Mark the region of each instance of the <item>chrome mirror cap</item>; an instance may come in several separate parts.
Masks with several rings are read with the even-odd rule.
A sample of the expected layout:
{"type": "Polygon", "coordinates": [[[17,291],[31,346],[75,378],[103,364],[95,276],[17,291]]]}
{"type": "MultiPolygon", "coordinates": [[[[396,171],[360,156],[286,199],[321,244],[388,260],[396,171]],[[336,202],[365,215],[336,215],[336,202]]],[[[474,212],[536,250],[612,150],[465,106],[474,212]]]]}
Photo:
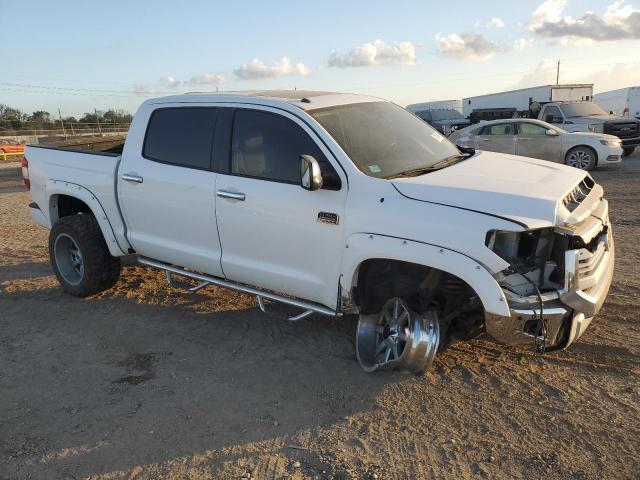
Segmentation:
{"type": "Polygon", "coordinates": [[[311,191],[317,190],[323,187],[323,180],[319,164],[313,156],[309,155],[300,155],[301,177],[300,183],[303,189],[311,191]]]}

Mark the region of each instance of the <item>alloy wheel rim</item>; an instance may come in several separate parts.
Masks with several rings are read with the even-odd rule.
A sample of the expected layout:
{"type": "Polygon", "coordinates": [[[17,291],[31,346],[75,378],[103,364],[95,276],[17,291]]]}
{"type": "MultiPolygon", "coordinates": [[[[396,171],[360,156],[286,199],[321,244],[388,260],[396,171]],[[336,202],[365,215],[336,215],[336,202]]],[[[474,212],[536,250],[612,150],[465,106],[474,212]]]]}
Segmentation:
{"type": "Polygon", "coordinates": [[[583,169],[587,169],[591,161],[591,154],[583,150],[577,150],[579,151],[572,152],[568,159],[568,165],[578,168],[583,169]]]}
{"type": "Polygon", "coordinates": [[[399,359],[404,350],[409,333],[408,334],[410,314],[407,305],[398,298],[395,298],[393,302],[387,303],[380,317],[380,322],[376,328],[376,342],[375,355],[378,362],[382,364],[390,361],[399,359]]]}
{"type": "Polygon", "coordinates": [[[54,258],[60,274],[66,282],[72,285],[77,285],[81,282],[84,275],[84,261],[81,250],[73,238],[67,234],[63,233],[56,238],[54,245],[54,258]]]}

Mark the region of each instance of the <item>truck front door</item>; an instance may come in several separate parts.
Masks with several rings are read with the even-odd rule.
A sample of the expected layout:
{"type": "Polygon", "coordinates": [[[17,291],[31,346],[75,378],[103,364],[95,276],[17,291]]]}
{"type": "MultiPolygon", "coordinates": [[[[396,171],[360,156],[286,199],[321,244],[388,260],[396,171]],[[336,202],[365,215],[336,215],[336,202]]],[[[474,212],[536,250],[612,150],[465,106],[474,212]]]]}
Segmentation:
{"type": "Polygon", "coordinates": [[[331,307],[336,307],[338,289],[339,271],[344,244],[343,233],[343,214],[347,191],[346,178],[335,161],[328,150],[305,123],[291,114],[257,106],[251,109],[239,108],[234,110],[229,121],[232,127],[230,151],[227,163],[219,168],[217,187],[216,211],[222,248],[222,266],[226,277],[232,280],[287,294],[331,307]],[[324,188],[314,191],[307,191],[300,186],[300,155],[311,155],[320,163],[324,180],[324,188]]]}
{"type": "Polygon", "coordinates": [[[154,110],[151,106],[144,116],[144,109],[137,114],[126,142],[118,175],[118,194],[123,216],[127,227],[127,237],[138,254],[169,263],[218,276],[222,275],[220,260],[221,252],[215,216],[215,204],[216,174],[211,167],[211,153],[217,114],[217,108],[174,106],[168,104],[154,110]]]}

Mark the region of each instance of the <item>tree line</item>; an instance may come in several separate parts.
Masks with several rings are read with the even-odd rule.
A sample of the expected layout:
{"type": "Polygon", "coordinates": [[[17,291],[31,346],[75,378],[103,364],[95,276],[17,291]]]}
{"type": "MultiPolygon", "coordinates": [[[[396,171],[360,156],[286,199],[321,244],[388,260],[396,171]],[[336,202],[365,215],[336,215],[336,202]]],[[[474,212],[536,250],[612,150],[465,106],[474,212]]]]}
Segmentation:
{"type": "Polygon", "coordinates": [[[62,121],[58,115],[42,110],[35,111],[29,114],[5,104],[0,104],[0,134],[9,135],[42,130],[69,130],[68,134],[84,130],[103,131],[112,131],[119,129],[126,128],[133,118],[131,114],[123,110],[117,109],[111,109],[103,111],[85,113],[79,118],[72,116],[62,117],[62,121]]]}

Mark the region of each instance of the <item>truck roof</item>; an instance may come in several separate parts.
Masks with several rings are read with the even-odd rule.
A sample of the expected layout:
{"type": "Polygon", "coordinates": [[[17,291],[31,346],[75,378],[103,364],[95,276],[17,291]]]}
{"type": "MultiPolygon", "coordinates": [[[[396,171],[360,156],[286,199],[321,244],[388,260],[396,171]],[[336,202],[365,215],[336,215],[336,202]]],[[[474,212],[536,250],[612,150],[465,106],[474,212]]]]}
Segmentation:
{"type": "Polygon", "coordinates": [[[264,105],[281,105],[294,106],[307,111],[335,106],[359,103],[385,101],[380,98],[357,94],[333,92],[296,90],[263,90],[259,91],[217,92],[191,92],[184,94],[149,99],[143,103],[148,104],[179,103],[248,103],[264,105]]]}

